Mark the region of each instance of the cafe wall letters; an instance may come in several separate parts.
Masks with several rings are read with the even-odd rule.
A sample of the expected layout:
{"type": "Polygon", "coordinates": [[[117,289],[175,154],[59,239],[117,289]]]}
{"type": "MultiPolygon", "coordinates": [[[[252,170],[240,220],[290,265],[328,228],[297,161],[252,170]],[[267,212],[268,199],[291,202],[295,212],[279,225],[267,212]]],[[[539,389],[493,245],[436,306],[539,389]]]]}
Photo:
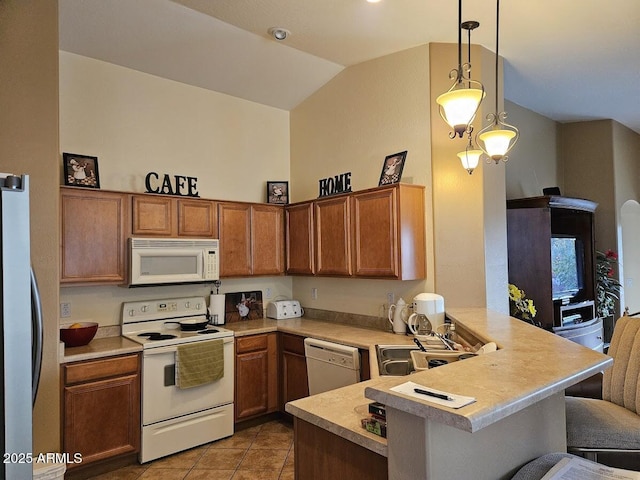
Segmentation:
{"type": "Polygon", "coordinates": [[[170,195],[180,196],[199,197],[197,189],[197,178],[193,177],[177,175],[172,176],[165,173],[161,178],[159,174],[155,172],[149,172],[145,178],[146,193],[170,195]]]}

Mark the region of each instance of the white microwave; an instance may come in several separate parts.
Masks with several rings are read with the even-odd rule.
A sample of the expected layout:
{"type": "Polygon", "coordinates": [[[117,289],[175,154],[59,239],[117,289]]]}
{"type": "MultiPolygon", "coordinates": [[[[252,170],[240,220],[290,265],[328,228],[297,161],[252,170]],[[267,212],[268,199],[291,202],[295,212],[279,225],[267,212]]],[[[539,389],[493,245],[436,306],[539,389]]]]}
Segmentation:
{"type": "Polygon", "coordinates": [[[219,239],[187,239],[165,238],[129,238],[130,277],[129,285],[134,286],[185,283],[204,282],[219,280],[219,239]]]}

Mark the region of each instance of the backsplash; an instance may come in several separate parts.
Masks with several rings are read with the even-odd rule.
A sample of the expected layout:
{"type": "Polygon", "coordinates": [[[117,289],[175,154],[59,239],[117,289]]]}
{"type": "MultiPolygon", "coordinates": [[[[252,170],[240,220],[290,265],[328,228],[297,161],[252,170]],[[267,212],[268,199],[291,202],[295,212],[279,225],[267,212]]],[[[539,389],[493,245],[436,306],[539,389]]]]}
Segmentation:
{"type": "Polygon", "coordinates": [[[391,325],[387,318],[357,314],[309,308],[304,307],[304,317],[312,318],[312,319],[349,325],[391,332],[392,330],[391,325]]]}

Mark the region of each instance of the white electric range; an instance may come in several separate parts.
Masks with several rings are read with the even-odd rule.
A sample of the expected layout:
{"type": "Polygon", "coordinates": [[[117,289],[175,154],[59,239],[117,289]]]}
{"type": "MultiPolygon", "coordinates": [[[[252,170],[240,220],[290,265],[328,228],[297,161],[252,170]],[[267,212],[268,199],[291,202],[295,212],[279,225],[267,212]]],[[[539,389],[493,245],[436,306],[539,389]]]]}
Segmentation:
{"type": "Polygon", "coordinates": [[[207,306],[204,296],[176,298],[124,303],[122,313],[122,336],[142,345],[143,350],[142,371],[142,398],[141,413],[142,433],[139,460],[143,463],[174,453],[229,436],[233,434],[234,356],[234,332],[218,326],[207,324],[207,306]],[[208,384],[186,389],[176,387],[175,369],[177,345],[218,339],[223,340],[224,370],[223,378],[208,384]],[[179,322],[186,322],[190,329],[193,322],[205,324],[204,328],[194,331],[183,331],[179,322]]]}

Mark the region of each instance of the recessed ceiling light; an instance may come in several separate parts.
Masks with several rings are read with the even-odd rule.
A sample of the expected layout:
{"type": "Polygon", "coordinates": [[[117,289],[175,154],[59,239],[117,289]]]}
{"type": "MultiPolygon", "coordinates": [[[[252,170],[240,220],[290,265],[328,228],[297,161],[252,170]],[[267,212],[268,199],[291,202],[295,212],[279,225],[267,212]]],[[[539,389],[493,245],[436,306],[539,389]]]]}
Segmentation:
{"type": "Polygon", "coordinates": [[[291,32],[286,29],[279,27],[273,27],[268,30],[269,35],[270,35],[275,39],[279,41],[283,41],[291,35],[291,32]]]}
{"type": "Polygon", "coordinates": [[[382,0],[367,0],[368,3],[378,3],[382,0]]]}

